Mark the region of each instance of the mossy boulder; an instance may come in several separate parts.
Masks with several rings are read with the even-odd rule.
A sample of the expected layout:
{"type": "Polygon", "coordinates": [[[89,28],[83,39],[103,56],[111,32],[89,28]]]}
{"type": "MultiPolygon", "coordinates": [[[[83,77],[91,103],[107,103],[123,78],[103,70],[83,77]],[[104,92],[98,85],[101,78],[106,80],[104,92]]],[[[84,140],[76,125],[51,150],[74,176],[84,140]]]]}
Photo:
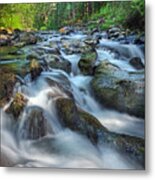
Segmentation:
{"type": "Polygon", "coordinates": [[[93,51],[88,51],[82,54],[81,58],[78,64],[79,67],[82,74],[87,75],[92,75],[94,71],[94,67],[96,59],[96,52],[92,50],[93,51]]]}
{"type": "Polygon", "coordinates": [[[56,100],[56,105],[57,113],[59,117],[61,124],[65,127],[70,128],[70,129],[79,133],[86,136],[93,144],[99,143],[105,145],[103,144],[108,144],[123,154],[123,153],[129,155],[132,159],[138,161],[144,168],[145,160],[145,143],[144,139],[139,138],[130,136],[128,135],[119,134],[108,131],[96,118],[90,114],[77,107],[72,99],[62,98],[60,98],[56,100]]]}
{"type": "Polygon", "coordinates": [[[30,63],[30,69],[31,79],[34,80],[35,79],[41,74],[42,70],[40,63],[39,64],[38,60],[34,59],[32,59],[30,63]]]}
{"type": "Polygon", "coordinates": [[[95,117],[86,112],[81,109],[78,109],[73,100],[72,99],[62,98],[58,98],[56,102],[56,107],[59,118],[60,116],[61,124],[64,126],[80,133],[86,136],[90,139],[92,143],[97,143],[99,134],[101,133],[108,132],[108,130],[104,127],[102,125],[95,117]]]}
{"type": "Polygon", "coordinates": [[[12,97],[13,91],[14,86],[16,81],[15,74],[6,69],[2,68],[4,69],[0,69],[0,107],[3,107],[10,99],[12,97]]]}
{"type": "Polygon", "coordinates": [[[37,42],[37,38],[35,34],[31,32],[23,32],[19,34],[19,42],[22,42],[26,45],[36,44],[37,42]]]}
{"type": "Polygon", "coordinates": [[[13,101],[12,102],[6,111],[7,113],[11,113],[14,117],[16,119],[17,121],[17,119],[23,110],[27,102],[27,99],[22,95],[24,94],[18,93],[17,92],[13,98],[13,101]]]}
{"type": "Polygon", "coordinates": [[[95,75],[91,83],[91,86],[95,96],[100,102],[100,103],[109,108],[112,108],[120,111],[121,112],[125,112],[130,114],[133,115],[144,118],[145,105],[144,86],[144,73],[142,72],[138,73],[134,72],[135,73],[129,73],[125,71],[122,70],[116,66],[112,64],[107,61],[103,61],[96,69],[95,71],[95,75]]]}

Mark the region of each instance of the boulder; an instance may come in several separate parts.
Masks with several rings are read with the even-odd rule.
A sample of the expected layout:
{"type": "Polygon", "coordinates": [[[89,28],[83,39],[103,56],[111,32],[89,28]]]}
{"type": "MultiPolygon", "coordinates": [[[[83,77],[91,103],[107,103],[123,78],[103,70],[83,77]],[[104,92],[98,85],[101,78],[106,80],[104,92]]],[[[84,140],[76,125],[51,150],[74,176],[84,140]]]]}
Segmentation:
{"type": "Polygon", "coordinates": [[[107,130],[95,117],[81,109],[77,108],[77,107],[72,99],[63,98],[59,98],[58,100],[57,98],[56,105],[57,113],[60,119],[61,124],[65,127],[70,128],[70,129],[79,133],[85,136],[94,144],[99,143],[104,145],[107,144],[114,148],[123,154],[125,154],[129,155],[132,159],[137,161],[139,163],[144,167],[145,163],[145,142],[143,139],[126,135],[114,133],[107,130]]]}
{"type": "Polygon", "coordinates": [[[39,64],[38,60],[34,59],[32,59],[30,63],[30,69],[31,79],[34,80],[35,79],[41,74],[42,70],[40,63],[39,64]]]}
{"type": "Polygon", "coordinates": [[[18,93],[17,92],[13,98],[13,100],[10,105],[6,110],[6,112],[12,114],[14,117],[16,121],[17,119],[23,110],[27,102],[27,99],[22,95],[24,94],[18,93]]]}
{"type": "Polygon", "coordinates": [[[88,51],[84,53],[81,55],[81,58],[78,64],[79,67],[82,74],[87,75],[92,75],[93,73],[94,68],[97,56],[95,51],[88,51]]]}
{"type": "Polygon", "coordinates": [[[10,36],[4,34],[0,34],[0,46],[5,46],[9,45],[11,41],[10,36]]]}
{"type": "Polygon", "coordinates": [[[48,84],[50,87],[54,87],[58,88],[61,92],[58,92],[58,89],[56,94],[54,91],[53,93],[48,94],[49,98],[56,99],[61,97],[65,97],[63,96],[67,97],[67,96],[71,98],[73,98],[73,96],[71,92],[71,87],[70,83],[66,77],[62,76],[63,77],[59,77],[59,82],[56,81],[52,79],[48,78],[45,79],[48,84]]]}
{"type": "Polygon", "coordinates": [[[108,37],[111,38],[115,38],[119,37],[119,36],[121,32],[120,28],[116,27],[113,27],[109,29],[108,32],[108,37]]]}
{"type": "Polygon", "coordinates": [[[19,36],[19,41],[24,43],[26,45],[36,44],[37,42],[37,38],[34,33],[30,32],[22,32],[24,33],[20,33],[19,36]]]}
{"type": "Polygon", "coordinates": [[[144,73],[142,72],[136,73],[129,73],[127,72],[122,70],[116,66],[107,61],[102,61],[96,69],[95,71],[95,75],[91,83],[91,86],[95,96],[100,102],[103,105],[109,108],[115,109],[121,112],[125,112],[130,114],[133,115],[144,118],[145,105],[144,84],[144,73]]]}
{"type": "Polygon", "coordinates": [[[88,113],[82,110],[77,108],[73,100],[72,99],[64,98],[58,98],[56,102],[56,107],[58,115],[60,118],[61,124],[66,127],[72,129],[70,130],[76,131],[86,136],[90,139],[92,143],[97,143],[99,134],[101,132],[108,132],[108,130],[104,127],[102,125],[97,119],[88,113]]]}
{"type": "Polygon", "coordinates": [[[137,57],[133,57],[135,58],[132,58],[129,62],[131,65],[137,69],[144,69],[144,64],[142,63],[141,58],[137,57]]]}

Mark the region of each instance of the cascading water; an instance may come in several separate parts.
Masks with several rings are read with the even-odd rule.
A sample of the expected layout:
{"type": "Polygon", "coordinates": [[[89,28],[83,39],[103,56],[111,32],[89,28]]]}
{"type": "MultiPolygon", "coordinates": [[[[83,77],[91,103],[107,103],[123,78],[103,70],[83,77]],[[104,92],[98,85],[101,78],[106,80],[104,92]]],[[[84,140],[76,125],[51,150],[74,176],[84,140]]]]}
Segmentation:
{"type": "MultiPolygon", "coordinates": [[[[14,91],[14,93],[21,92],[28,101],[20,118],[20,121],[15,123],[5,111],[7,104],[1,111],[1,146],[2,150],[13,162],[14,166],[21,167],[37,167],[80,168],[128,169],[141,168],[139,164],[129,160],[130,159],[107,144],[101,144],[93,145],[88,138],[70,130],[70,129],[62,127],[62,126],[56,112],[55,105],[55,100],[60,97],[69,97],[60,87],[55,84],[50,86],[45,79],[49,78],[64,85],[68,88],[69,87],[74,97],[77,106],[95,116],[105,127],[114,132],[127,134],[144,138],[144,121],[126,114],[123,114],[118,112],[105,109],[98,104],[92,95],[90,86],[91,76],[85,76],[81,74],[78,69],[78,63],[80,59],[80,54],[67,55],[62,51],[60,51],[63,58],[71,62],[72,66],[72,72],[70,76],[63,70],[50,69],[47,71],[43,71],[41,75],[37,79],[32,82],[29,80],[29,76],[27,76],[22,80],[22,84],[16,84],[14,91]],[[28,113],[33,107],[41,108],[47,121],[48,126],[47,135],[39,139],[29,140],[31,139],[24,139],[23,133],[26,121],[28,121],[28,113]]],[[[115,55],[108,50],[103,50],[97,49],[98,57],[98,61],[102,61],[106,58],[111,62],[126,70],[135,70],[128,63],[127,61],[115,59],[115,55]]],[[[43,34],[45,41],[38,43],[38,46],[46,46],[52,39],[49,35],[43,34]]],[[[82,34],[78,34],[77,36],[70,35],[72,39],[78,39],[86,37],[82,34]]],[[[56,37],[58,41],[61,37],[56,37]]]]}

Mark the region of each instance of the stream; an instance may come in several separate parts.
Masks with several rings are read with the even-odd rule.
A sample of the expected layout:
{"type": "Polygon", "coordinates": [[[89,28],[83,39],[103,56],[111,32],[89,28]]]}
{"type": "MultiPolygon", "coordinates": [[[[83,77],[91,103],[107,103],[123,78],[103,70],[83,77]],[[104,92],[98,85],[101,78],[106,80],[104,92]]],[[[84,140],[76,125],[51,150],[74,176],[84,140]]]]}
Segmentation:
{"type": "MultiPolygon", "coordinates": [[[[3,152],[14,162],[14,166],[19,167],[43,167],[66,168],[88,168],[111,169],[139,169],[143,168],[141,165],[126,155],[113,148],[108,144],[94,144],[86,137],[68,128],[64,128],[61,123],[56,111],[55,100],[57,97],[69,98],[69,95],[61,88],[56,84],[51,86],[46,80],[47,78],[55,81],[70,90],[75,100],[76,105],[85,111],[97,118],[102,125],[112,132],[129,135],[136,137],[144,138],[144,120],[134,116],[104,107],[94,98],[90,84],[93,77],[92,75],[83,75],[80,71],[78,64],[81,57],[80,53],[67,54],[64,50],[63,43],[69,41],[78,41],[82,43],[88,36],[79,31],[74,34],[67,35],[51,34],[46,34],[37,33],[44,40],[34,45],[22,47],[23,52],[30,54],[34,49],[43,49],[43,55],[39,58],[45,58],[49,62],[48,56],[53,49],[50,46],[51,43],[59,45],[59,55],[63,61],[69,61],[71,64],[71,72],[68,73],[63,70],[49,67],[44,69],[38,78],[32,81],[30,79],[30,74],[27,74],[24,78],[20,77],[20,82],[17,82],[14,88],[14,93],[21,92],[28,101],[20,117],[20,120],[15,125],[10,117],[5,111],[10,104],[12,100],[1,109],[1,147],[3,152]],[[31,107],[39,107],[43,109],[48,125],[48,134],[41,138],[32,140],[24,138],[28,136],[25,126],[31,107]],[[52,98],[48,98],[50,94],[52,98]]],[[[96,45],[97,58],[96,64],[98,64],[106,59],[111,63],[126,71],[133,72],[137,71],[134,67],[130,65],[128,57],[140,57],[144,64],[144,55],[138,46],[134,45],[123,45],[118,42],[114,42],[110,40],[102,38],[97,46],[96,45]]]]}

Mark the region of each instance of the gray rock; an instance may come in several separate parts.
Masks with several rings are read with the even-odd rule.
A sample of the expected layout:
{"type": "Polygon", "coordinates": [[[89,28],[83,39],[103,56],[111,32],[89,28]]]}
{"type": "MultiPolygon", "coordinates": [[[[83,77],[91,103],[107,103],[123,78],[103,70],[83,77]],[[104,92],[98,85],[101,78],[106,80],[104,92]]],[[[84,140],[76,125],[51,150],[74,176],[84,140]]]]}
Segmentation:
{"type": "Polygon", "coordinates": [[[144,64],[142,62],[140,58],[136,57],[132,58],[129,62],[131,65],[137,69],[144,69],[144,64]]]}
{"type": "Polygon", "coordinates": [[[115,109],[120,111],[121,112],[125,112],[130,114],[133,115],[144,118],[145,106],[144,85],[144,76],[143,72],[141,73],[133,73],[129,74],[128,72],[124,71],[123,71],[117,67],[106,61],[104,61],[96,68],[95,73],[95,75],[91,83],[92,89],[94,92],[95,97],[101,102],[101,104],[109,108],[115,109]]]}

